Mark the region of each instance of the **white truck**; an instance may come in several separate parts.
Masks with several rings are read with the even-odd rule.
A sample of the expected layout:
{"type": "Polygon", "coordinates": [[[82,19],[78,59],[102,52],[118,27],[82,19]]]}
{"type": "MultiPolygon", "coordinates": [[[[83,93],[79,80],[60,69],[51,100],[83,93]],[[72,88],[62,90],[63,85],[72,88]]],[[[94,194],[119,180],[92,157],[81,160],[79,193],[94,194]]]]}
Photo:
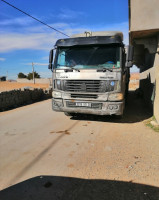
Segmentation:
{"type": "Polygon", "coordinates": [[[123,43],[123,33],[115,31],[107,32],[103,32],[86,32],[82,34],[73,35],[72,37],[64,39],[60,39],[55,43],[55,48],[50,51],[49,63],[49,67],[52,71],[53,82],[52,105],[54,111],[63,112],[67,115],[75,115],[79,113],[101,115],[115,115],[122,116],[123,114],[125,103],[125,98],[128,90],[129,78],[129,69],[132,65],[133,49],[132,45],[127,47],[127,55],[125,52],[125,47],[123,43]],[[56,51],[54,58],[54,63],[53,60],[53,52],[56,51]]]}

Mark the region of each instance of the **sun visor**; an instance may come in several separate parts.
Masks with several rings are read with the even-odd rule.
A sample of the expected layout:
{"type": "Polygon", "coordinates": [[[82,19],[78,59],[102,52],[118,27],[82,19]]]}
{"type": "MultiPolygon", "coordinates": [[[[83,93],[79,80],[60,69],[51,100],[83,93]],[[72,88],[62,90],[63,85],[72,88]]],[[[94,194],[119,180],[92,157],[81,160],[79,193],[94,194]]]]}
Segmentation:
{"type": "Polygon", "coordinates": [[[120,45],[119,44],[123,45],[122,41],[122,37],[121,39],[120,35],[116,35],[114,36],[99,36],[85,37],[69,38],[65,39],[61,39],[56,42],[55,46],[60,47],[74,46],[89,45],[101,45],[112,44],[116,44],[120,45]]]}

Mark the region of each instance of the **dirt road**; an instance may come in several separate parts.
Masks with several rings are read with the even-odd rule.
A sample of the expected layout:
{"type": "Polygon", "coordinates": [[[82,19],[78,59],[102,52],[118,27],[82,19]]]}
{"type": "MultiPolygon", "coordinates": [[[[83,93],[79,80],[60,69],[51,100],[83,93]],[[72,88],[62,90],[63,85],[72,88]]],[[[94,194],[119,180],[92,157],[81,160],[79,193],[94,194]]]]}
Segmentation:
{"type": "MultiPolygon", "coordinates": [[[[124,118],[120,120],[113,117],[105,117],[83,116],[76,118],[70,118],[61,113],[56,113],[51,110],[51,100],[44,101],[6,112],[0,113],[0,190],[15,184],[34,177],[43,175],[47,180],[46,187],[53,184],[52,176],[56,176],[57,182],[64,185],[68,190],[68,181],[64,180],[60,183],[61,179],[67,179],[67,177],[73,177],[85,179],[94,179],[110,181],[108,185],[115,183],[121,183],[118,187],[120,193],[121,184],[138,184],[159,187],[159,134],[144,125],[143,121],[151,116],[150,112],[146,110],[143,103],[131,92],[129,95],[129,99],[124,118]],[[62,177],[59,181],[59,176],[62,177]]],[[[150,199],[154,199],[151,195],[147,193],[148,188],[142,191],[144,198],[136,198],[139,199],[149,199],[144,195],[149,195],[150,199]]],[[[87,183],[83,183],[83,188],[88,187],[87,183]]],[[[127,192],[131,193],[132,189],[127,192]]],[[[159,197],[159,193],[155,194],[159,197]]],[[[90,198],[82,198],[85,199],[92,199],[90,198]]]]}

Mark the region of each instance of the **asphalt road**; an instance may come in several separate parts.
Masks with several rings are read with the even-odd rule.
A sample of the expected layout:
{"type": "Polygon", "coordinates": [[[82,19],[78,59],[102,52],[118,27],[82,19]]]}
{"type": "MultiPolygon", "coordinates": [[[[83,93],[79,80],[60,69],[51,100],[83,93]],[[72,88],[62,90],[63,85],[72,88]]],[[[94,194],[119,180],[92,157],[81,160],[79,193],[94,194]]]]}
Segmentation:
{"type": "MultiPolygon", "coordinates": [[[[139,199],[159,199],[159,194],[158,190],[159,184],[159,134],[144,125],[144,120],[151,116],[142,103],[134,94],[129,94],[129,100],[123,120],[120,120],[113,117],[85,116],[74,117],[72,118],[65,116],[63,113],[53,112],[51,108],[51,100],[48,100],[19,108],[9,111],[0,113],[0,190],[13,186],[14,190],[20,183],[22,192],[22,186],[30,191],[36,191],[35,188],[42,184],[46,189],[57,183],[66,190],[67,198],[60,199],[69,199],[68,191],[77,191],[75,185],[81,185],[78,189],[79,195],[72,199],[97,199],[98,194],[91,192],[96,198],[89,197],[85,198],[80,196],[82,192],[87,188],[89,191],[90,183],[95,184],[91,187],[96,188],[96,193],[105,194],[100,192],[101,185],[106,188],[110,188],[107,192],[111,198],[113,194],[120,196],[122,190],[126,189],[130,195],[132,191],[136,191],[144,198],[136,198],[139,199]],[[30,188],[30,182],[23,182],[29,179],[35,186],[30,188]],[[118,193],[113,192],[118,184],[118,193]],[[69,184],[74,184],[70,188],[69,184]],[[70,181],[70,177],[74,177],[70,181]]],[[[126,199],[125,196],[118,198],[113,199],[126,199]]],[[[58,190],[59,195],[63,193],[58,190]]],[[[42,194],[39,191],[39,194],[42,198],[42,194]]],[[[18,197],[25,199],[24,196],[18,197]]],[[[104,188],[101,190],[104,192],[104,188]]],[[[9,194],[8,190],[5,190],[9,194]]]]}

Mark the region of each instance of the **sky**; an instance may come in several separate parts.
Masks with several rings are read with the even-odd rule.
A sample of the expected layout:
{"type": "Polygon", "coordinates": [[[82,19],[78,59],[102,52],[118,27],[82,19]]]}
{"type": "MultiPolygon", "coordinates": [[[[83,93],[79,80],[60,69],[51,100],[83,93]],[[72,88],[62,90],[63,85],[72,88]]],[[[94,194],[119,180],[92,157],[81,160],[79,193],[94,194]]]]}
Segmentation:
{"type": "MultiPolygon", "coordinates": [[[[35,62],[35,69],[43,78],[51,77],[51,72],[47,67],[50,48],[52,49],[57,39],[66,38],[67,37],[52,30],[9,6],[0,0],[0,76],[8,74],[8,79],[16,79],[19,72],[22,72],[26,74],[32,71],[31,63],[35,62]]],[[[116,30],[124,32],[124,43],[128,45],[128,0],[86,0],[75,1],[73,0],[62,0],[58,1],[52,0],[40,0],[36,1],[30,0],[25,1],[19,0],[6,0],[11,4],[28,13],[46,23],[70,36],[75,33],[80,33],[86,31],[95,31],[116,30]]]]}

